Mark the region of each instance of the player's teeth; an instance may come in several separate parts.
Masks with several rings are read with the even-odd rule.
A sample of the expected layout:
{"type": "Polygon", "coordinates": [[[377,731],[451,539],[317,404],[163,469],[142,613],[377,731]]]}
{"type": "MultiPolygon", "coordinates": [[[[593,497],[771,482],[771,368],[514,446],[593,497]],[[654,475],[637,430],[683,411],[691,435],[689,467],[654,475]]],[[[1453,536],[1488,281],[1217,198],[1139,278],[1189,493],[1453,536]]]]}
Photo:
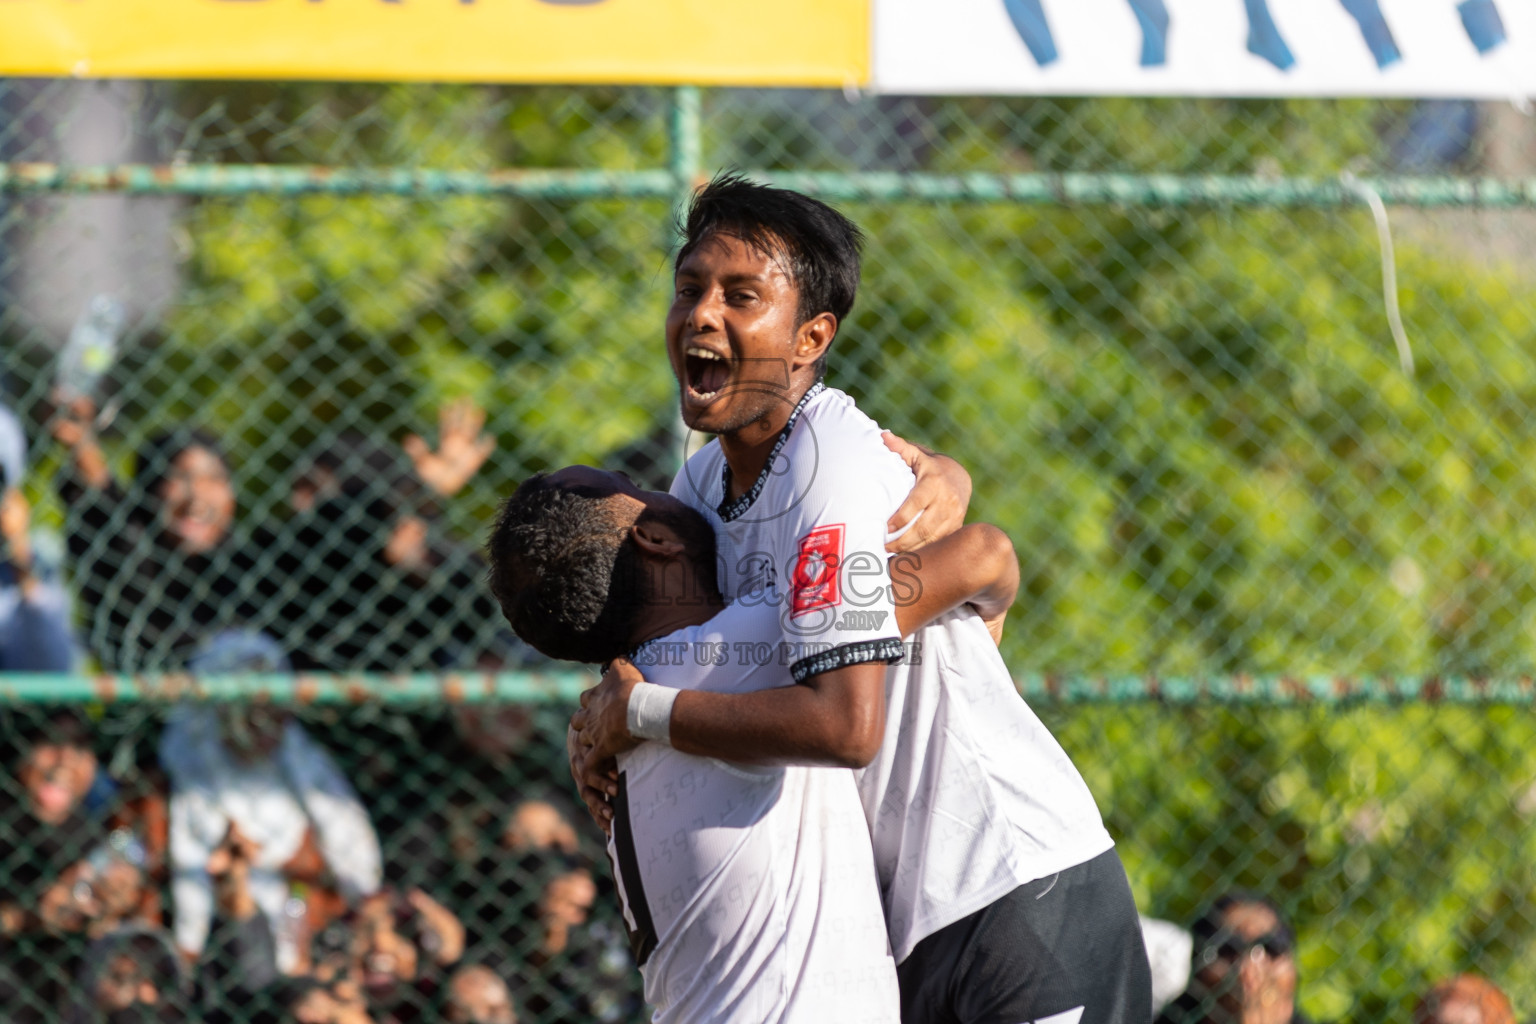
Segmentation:
{"type": "Polygon", "coordinates": [[[685,351],[688,356],[709,360],[718,361],[725,361],[722,356],[709,350],[697,347],[690,347],[685,351]]]}

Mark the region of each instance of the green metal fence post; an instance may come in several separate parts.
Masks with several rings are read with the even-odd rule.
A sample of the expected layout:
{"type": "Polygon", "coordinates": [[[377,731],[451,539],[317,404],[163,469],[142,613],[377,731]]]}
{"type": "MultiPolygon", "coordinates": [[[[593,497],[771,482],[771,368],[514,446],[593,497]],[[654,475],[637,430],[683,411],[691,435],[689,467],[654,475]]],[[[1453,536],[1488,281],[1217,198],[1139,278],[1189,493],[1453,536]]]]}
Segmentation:
{"type": "MultiPolygon", "coordinates": [[[[672,91],[669,124],[669,163],[675,186],[674,214],[680,216],[693,189],[698,182],[702,168],[701,92],[697,86],[679,86],[672,91]]],[[[670,451],[672,459],[671,471],[675,473],[681,469],[689,430],[681,420],[680,410],[675,410],[670,422],[670,451]]],[[[673,241],[669,223],[664,246],[669,251],[673,241]]]]}
{"type": "Polygon", "coordinates": [[[702,162],[701,95],[697,86],[680,86],[673,90],[669,123],[670,167],[675,179],[679,199],[685,198],[697,182],[702,162]]]}

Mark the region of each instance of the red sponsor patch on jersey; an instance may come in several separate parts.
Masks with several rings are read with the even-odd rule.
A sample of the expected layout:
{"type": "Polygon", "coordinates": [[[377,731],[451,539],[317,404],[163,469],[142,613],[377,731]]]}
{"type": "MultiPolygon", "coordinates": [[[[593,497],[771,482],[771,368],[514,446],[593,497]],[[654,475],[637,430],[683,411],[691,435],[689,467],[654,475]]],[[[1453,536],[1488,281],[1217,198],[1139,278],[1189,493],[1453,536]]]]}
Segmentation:
{"type": "Polygon", "coordinates": [[[816,528],[801,539],[791,577],[791,617],[814,611],[833,607],[840,603],[839,572],[842,560],[845,528],[843,523],[816,528]]]}

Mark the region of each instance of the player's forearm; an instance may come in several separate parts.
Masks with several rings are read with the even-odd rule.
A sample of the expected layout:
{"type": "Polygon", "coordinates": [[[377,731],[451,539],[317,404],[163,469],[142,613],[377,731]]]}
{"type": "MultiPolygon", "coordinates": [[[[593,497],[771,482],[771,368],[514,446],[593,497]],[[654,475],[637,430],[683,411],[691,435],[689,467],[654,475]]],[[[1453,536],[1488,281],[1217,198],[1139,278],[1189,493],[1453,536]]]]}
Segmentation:
{"type": "Polygon", "coordinates": [[[860,768],[868,764],[879,750],[884,728],[884,663],[871,663],[841,669],[814,677],[803,684],[743,694],[726,694],[691,690],[680,693],[672,706],[670,742],[680,752],[749,764],[780,765],[788,764],[860,768]]]}
{"type": "Polygon", "coordinates": [[[1012,543],[1002,530],[989,524],[970,524],[913,552],[895,556],[889,561],[895,595],[897,625],[904,637],[962,604],[972,604],[985,619],[1005,612],[1016,596],[1019,583],[1019,569],[1012,543]]]}

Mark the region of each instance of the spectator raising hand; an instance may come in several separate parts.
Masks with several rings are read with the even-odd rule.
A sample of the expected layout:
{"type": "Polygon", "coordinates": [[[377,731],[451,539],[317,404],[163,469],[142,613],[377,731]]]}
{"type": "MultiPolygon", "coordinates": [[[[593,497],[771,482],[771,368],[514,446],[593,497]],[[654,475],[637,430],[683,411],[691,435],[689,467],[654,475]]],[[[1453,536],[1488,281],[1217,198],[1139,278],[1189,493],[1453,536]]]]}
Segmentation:
{"type": "Polygon", "coordinates": [[[60,406],[52,427],[53,436],[70,450],[76,473],[85,487],[92,489],[103,489],[111,483],[111,472],[96,436],[97,411],[94,401],[86,396],[60,406]]]}
{"type": "Polygon", "coordinates": [[[32,553],[29,533],[30,527],[30,506],[22,492],[14,486],[7,486],[0,498],[0,535],[3,539],[20,588],[24,597],[29,596],[36,591],[36,581],[31,572],[32,564],[32,553]]]}
{"type": "Polygon", "coordinates": [[[472,478],[496,447],[495,437],[481,432],[485,421],[485,411],[471,399],[465,398],[446,403],[439,412],[439,447],[435,452],[421,436],[412,433],[403,440],[402,448],[411,459],[420,480],[442,497],[452,497],[472,478]]]}
{"type": "Polygon", "coordinates": [[[260,852],[260,844],[245,835],[237,822],[231,820],[224,841],[210,854],[206,867],[208,874],[214,879],[216,902],[218,912],[233,921],[245,921],[258,914],[258,908],[250,892],[249,881],[251,869],[260,852]]]}
{"type": "Polygon", "coordinates": [[[206,636],[221,627],[251,620],[263,614],[269,602],[261,596],[266,565],[277,545],[267,529],[237,529],[238,504],[230,468],[215,437],[185,424],[147,437],[138,448],[132,481],[115,480],[95,435],[95,406],[83,398],[65,407],[53,423],[54,436],[71,449],[70,465],[55,483],[67,511],[65,533],[82,615],[84,641],[107,670],[139,671],[181,668],[206,636]]]}
{"type": "Polygon", "coordinates": [[[584,924],[596,897],[596,887],[589,870],[578,866],[554,878],[547,884],[539,900],[538,911],[543,931],[542,942],[539,952],[547,958],[567,951],[572,929],[584,924]]]}
{"type": "Polygon", "coordinates": [[[578,838],[573,825],[550,803],[540,800],[526,800],[512,811],[502,836],[503,844],[515,853],[554,850],[567,854],[578,853],[578,838]]]}
{"type": "Polygon", "coordinates": [[[455,914],[418,888],[410,890],[406,896],[407,903],[420,915],[423,948],[439,966],[447,966],[457,962],[465,949],[466,933],[463,925],[455,914]]]}

